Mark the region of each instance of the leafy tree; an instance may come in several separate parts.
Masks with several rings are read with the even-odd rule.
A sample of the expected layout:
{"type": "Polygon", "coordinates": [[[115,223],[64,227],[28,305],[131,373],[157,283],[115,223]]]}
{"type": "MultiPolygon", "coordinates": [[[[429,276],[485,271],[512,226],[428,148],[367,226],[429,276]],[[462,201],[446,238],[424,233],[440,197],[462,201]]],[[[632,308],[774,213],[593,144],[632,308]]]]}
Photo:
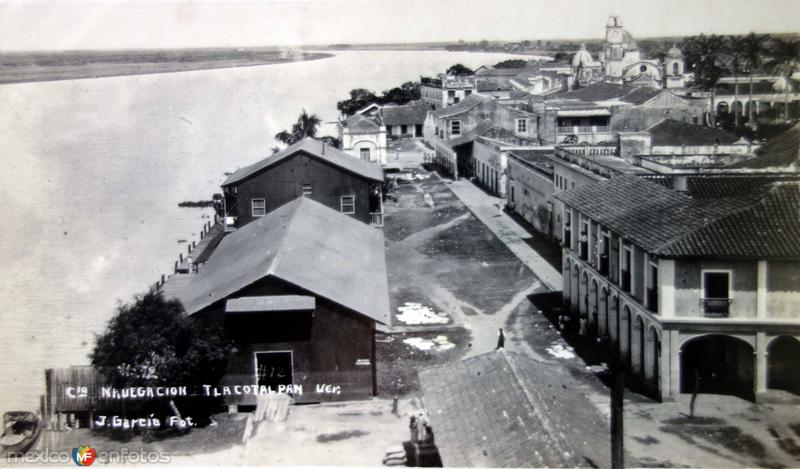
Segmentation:
{"type": "Polygon", "coordinates": [[[508,60],[502,61],[494,65],[495,68],[506,68],[511,69],[515,68],[519,69],[523,68],[527,65],[527,61],[520,59],[512,59],[508,60]]]}
{"type": "Polygon", "coordinates": [[[328,145],[332,146],[337,149],[341,150],[343,146],[343,144],[341,140],[335,137],[331,136],[324,136],[318,139],[328,145]]]}
{"type": "Polygon", "coordinates": [[[753,89],[753,72],[761,66],[766,44],[769,39],[769,35],[759,35],[752,32],[744,38],[743,47],[743,57],[744,65],[749,77],[749,95],[748,118],[751,128],[755,128],[755,124],[753,116],[755,106],[752,101],[753,89]]]}
{"type": "Polygon", "coordinates": [[[792,89],[792,85],[791,76],[797,69],[800,64],[800,40],[794,39],[788,39],[774,38],[770,45],[769,52],[770,56],[765,65],[771,70],[774,75],[780,75],[782,79],[782,86],[784,93],[784,107],[785,119],[789,120],[789,94],[792,89]]]}
{"type": "Polygon", "coordinates": [[[378,101],[378,97],[371,91],[361,88],[350,90],[350,98],[346,100],[340,101],[337,104],[337,109],[343,114],[348,116],[353,114],[358,110],[368,105],[378,101]]]}
{"type": "Polygon", "coordinates": [[[727,56],[729,69],[734,78],[734,124],[735,128],[739,128],[740,124],[739,93],[739,89],[738,76],[742,69],[744,58],[744,48],[745,38],[741,36],[731,35],[724,38],[725,55],[727,56]]]}
{"type": "MultiPolygon", "coordinates": [[[[94,348],[90,355],[91,364],[105,378],[105,382],[117,388],[145,386],[187,386],[191,393],[204,384],[215,385],[220,382],[233,349],[233,344],[225,338],[221,320],[199,319],[186,315],[182,304],[176,300],[165,300],[159,291],[137,296],[132,304],[119,305],[117,311],[104,332],[96,337],[94,348]]],[[[166,414],[166,402],[142,400],[123,400],[124,412],[130,411],[135,414],[149,413],[166,414]]],[[[175,398],[180,407],[199,417],[213,411],[208,400],[200,402],[197,397],[175,398]]]]}
{"type": "Polygon", "coordinates": [[[470,76],[474,74],[473,70],[459,63],[453,65],[447,69],[446,73],[449,75],[460,76],[470,76]]]}
{"type": "Polygon", "coordinates": [[[420,99],[421,96],[420,91],[420,84],[413,82],[405,82],[399,87],[395,87],[388,90],[384,91],[382,95],[377,101],[381,104],[393,103],[400,105],[406,104],[411,101],[420,99]]]}
{"type": "Polygon", "coordinates": [[[284,130],[275,135],[275,139],[284,144],[291,145],[300,141],[307,137],[315,138],[322,120],[315,114],[308,114],[304,108],[297,121],[292,127],[290,131],[284,130]]]}
{"type": "Polygon", "coordinates": [[[489,41],[484,39],[479,42],[479,47],[482,49],[488,49],[489,47],[489,41]]]}
{"type": "Polygon", "coordinates": [[[685,56],[687,64],[694,73],[696,85],[705,91],[710,92],[711,111],[709,114],[711,126],[715,124],[716,107],[715,102],[715,87],[724,70],[721,60],[724,45],[722,37],[715,34],[708,36],[702,35],[689,37],[684,43],[685,56]]]}

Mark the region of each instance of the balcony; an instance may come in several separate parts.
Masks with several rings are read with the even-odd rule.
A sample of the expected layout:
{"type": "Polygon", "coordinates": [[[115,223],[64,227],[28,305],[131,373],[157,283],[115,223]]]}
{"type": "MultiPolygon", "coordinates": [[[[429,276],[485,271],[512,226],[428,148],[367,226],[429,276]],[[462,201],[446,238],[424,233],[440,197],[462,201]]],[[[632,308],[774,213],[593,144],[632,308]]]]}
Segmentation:
{"type": "Polygon", "coordinates": [[[714,318],[720,318],[729,317],[730,307],[733,299],[727,298],[702,298],[700,301],[700,305],[704,312],[705,317],[714,318]]]}
{"type": "Polygon", "coordinates": [[[605,133],[610,133],[610,126],[557,126],[556,129],[557,134],[574,134],[578,135],[582,134],[605,133]]]}
{"type": "Polygon", "coordinates": [[[658,311],[658,291],[656,287],[647,288],[646,292],[647,308],[651,311],[657,313],[658,311]]]}
{"type": "Polygon", "coordinates": [[[624,292],[631,293],[631,272],[626,270],[622,270],[620,277],[620,286],[624,292]]]}
{"type": "Polygon", "coordinates": [[[609,257],[606,253],[599,256],[598,271],[600,274],[607,277],[609,274],[609,257]]]}

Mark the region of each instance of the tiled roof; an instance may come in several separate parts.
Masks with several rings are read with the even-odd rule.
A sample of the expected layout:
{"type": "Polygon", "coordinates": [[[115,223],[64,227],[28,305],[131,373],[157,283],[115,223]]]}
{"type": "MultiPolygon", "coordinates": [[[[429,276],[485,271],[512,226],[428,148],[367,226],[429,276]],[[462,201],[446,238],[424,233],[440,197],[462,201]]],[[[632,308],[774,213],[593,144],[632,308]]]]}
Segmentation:
{"type": "Polygon", "coordinates": [[[549,163],[552,161],[546,155],[552,155],[554,151],[552,147],[544,147],[546,148],[538,149],[513,150],[508,153],[514,156],[521,160],[533,163],[549,163]]]}
{"type": "Polygon", "coordinates": [[[608,467],[608,424],[588,399],[589,390],[577,388],[569,376],[569,372],[559,365],[540,362],[501,349],[453,363],[426,369],[419,373],[425,404],[443,465],[449,467],[576,467],[589,465],[608,467]]]}
{"type": "Polygon", "coordinates": [[[384,106],[380,112],[381,118],[384,124],[393,126],[400,125],[420,125],[424,123],[428,112],[433,108],[424,104],[416,104],[414,105],[392,106],[384,106]]]}
{"type": "Polygon", "coordinates": [[[682,122],[670,119],[665,119],[644,130],[652,136],[652,145],[657,146],[706,145],[713,146],[714,144],[727,145],[737,142],[740,139],[736,135],[723,130],[700,125],[682,122]]]}
{"type": "Polygon", "coordinates": [[[481,92],[500,91],[508,91],[513,88],[510,83],[509,79],[505,78],[494,78],[490,79],[481,79],[477,81],[476,85],[477,91],[481,92]]]}
{"type": "Polygon", "coordinates": [[[638,87],[626,95],[621,98],[622,101],[630,103],[635,105],[639,105],[644,103],[657,96],[663,92],[669,92],[664,90],[648,87],[638,87]]]}
{"type": "Polygon", "coordinates": [[[800,258],[800,184],[796,181],[780,181],[754,187],[750,191],[730,197],[704,199],[677,192],[653,181],[633,176],[619,176],[560,193],[555,196],[569,206],[573,207],[654,255],[669,257],[690,256],[707,256],[760,258],[773,257],[800,258]]]}
{"type": "Polygon", "coordinates": [[[389,324],[389,304],[383,232],[306,197],[300,197],[227,235],[198,274],[177,277],[192,279],[181,283],[183,288],[170,288],[168,297],[175,297],[182,302],[188,314],[198,312],[219,301],[234,297],[243,289],[267,277],[274,277],[381,323],[389,324]]]}
{"type": "Polygon", "coordinates": [[[491,100],[491,98],[486,97],[474,94],[466,97],[458,103],[432,112],[433,115],[440,118],[454,116],[468,111],[484,102],[491,100]]]}
{"type": "Polygon", "coordinates": [[[229,186],[244,180],[300,152],[322,160],[349,172],[377,182],[382,182],[384,178],[382,169],[379,165],[358,159],[318,140],[307,138],[287,148],[257,162],[234,172],[221,186],[229,186]]]}
{"type": "Polygon", "coordinates": [[[348,128],[351,132],[362,133],[372,133],[380,131],[380,124],[373,118],[360,114],[356,114],[344,120],[343,125],[348,128]]]}
{"type": "Polygon", "coordinates": [[[767,141],[757,152],[758,157],[729,166],[730,168],[747,168],[756,169],[786,167],[795,165],[796,170],[800,171],[800,164],[797,163],[800,159],[800,123],[782,133],[767,141]]]}
{"type": "MultiPolygon", "coordinates": [[[[690,176],[687,182],[688,193],[693,197],[699,199],[714,199],[740,196],[744,194],[751,193],[768,185],[779,180],[790,180],[787,177],[773,174],[769,175],[748,174],[740,176],[730,175],[726,175],[717,177],[700,175],[690,176]]],[[[793,178],[797,180],[800,175],[793,178]]]]}
{"type": "Polygon", "coordinates": [[[689,256],[718,257],[771,258],[800,258],[800,183],[796,182],[776,182],[770,185],[769,189],[761,198],[751,205],[711,221],[703,227],[688,233],[660,250],[659,254],[670,257],[689,256]]]}
{"type": "Polygon", "coordinates": [[[602,82],[598,82],[577,90],[561,93],[555,96],[554,99],[559,99],[578,100],[588,102],[603,101],[620,98],[630,93],[633,89],[624,85],[602,82]]]}

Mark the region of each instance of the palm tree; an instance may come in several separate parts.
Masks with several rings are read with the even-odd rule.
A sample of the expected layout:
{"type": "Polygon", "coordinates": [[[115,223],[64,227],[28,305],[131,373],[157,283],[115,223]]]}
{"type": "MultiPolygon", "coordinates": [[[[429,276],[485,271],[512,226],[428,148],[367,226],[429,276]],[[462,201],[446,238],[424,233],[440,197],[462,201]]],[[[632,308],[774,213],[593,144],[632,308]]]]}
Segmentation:
{"type": "Polygon", "coordinates": [[[316,137],[318,129],[322,122],[320,118],[314,114],[308,114],[305,109],[303,109],[295,124],[292,125],[291,131],[283,130],[275,135],[275,139],[284,144],[289,145],[296,143],[305,138],[309,137],[313,138],[316,137]]]}
{"type": "Polygon", "coordinates": [[[739,89],[738,78],[744,59],[744,46],[745,38],[741,36],[730,35],[725,38],[725,55],[727,56],[729,68],[734,78],[734,116],[735,128],[738,128],[740,124],[740,113],[738,97],[739,97],[739,89]]]}
{"type": "Polygon", "coordinates": [[[687,39],[684,44],[684,49],[686,52],[686,59],[687,63],[694,73],[695,82],[701,89],[710,93],[710,102],[709,125],[715,126],[715,120],[716,109],[715,100],[715,88],[723,70],[720,64],[721,53],[723,52],[723,38],[715,34],[708,36],[701,34],[698,36],[693,36],[687,39]]]}
{"type": "Polygon", "coordinates": [[[762,57],[765,52],[765,43],[770,39],[769,35],[759,35],[752,32],[744,38],[742,46],[743,48],[743,59],[744,65],[749,77],[748,122],[751,128],[755,129],[755,124],[753,116],[754,111],[753,98],[753,72],[760,67],[762,62],[762,57]]]}
{"type": "Polygon", "coordinates": [[[780,75],[783,80],[784,102],[784,108],[785,118],[789,120],[789,94],[792,88],[791,77],[800,64],[800,40],[774,38],[771,44],[770,51],[770,57],[766,64],[774,75],[780,75]]]}

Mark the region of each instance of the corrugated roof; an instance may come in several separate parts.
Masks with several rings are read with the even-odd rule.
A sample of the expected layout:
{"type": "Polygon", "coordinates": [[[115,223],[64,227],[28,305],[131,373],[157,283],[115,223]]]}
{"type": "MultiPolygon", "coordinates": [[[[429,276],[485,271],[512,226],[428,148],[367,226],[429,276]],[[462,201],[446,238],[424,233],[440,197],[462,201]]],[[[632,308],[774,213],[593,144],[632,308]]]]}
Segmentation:
{"type": "Polygon", "coordinates": [[[221,186],[227,186],[232,185],[248,178],[300,152],[329,163],[353,174],[381,183],[384,179],[380,165],[356,158],[318,140],[311,138],[306,138],[283,150],[248,166],[235,171],[221,186]]]}
{"type": "Polygon", "coordinates": [[[554,196],[653,254],[667,257],[698,256],[765,258],[800,258],[800,184],[796,181],[779,181],[751,188],[749,192],[736,194],[730,197],[703,199],[674,191],[656,182],[633,176],[619,176],[560,193],[554,196]]]}
{"type": "Polygon", "coordinates": [[[389,304],[383,232],[307,198],[301,197],[290,202],[227,235],[204,266],[182,290],[173,292],[172,296],[180,300],[189,314],[197,312],[217,302],[228,298],[250,285],[266,277],[274,277],[384,324],[389,324],[389,304]]]}
{"type": "Polygon", "coordinates": [[[486,101],[491,101],[491,98],[486,97],[474,94],[466,97],[458,103],[432,112],[433,115],[440,118],[456,115],[466,112],[486,101]]]}
{"type": "Polygon", "coordinates": [[[425,369],[419,373],[425,405],[435,436],[435,441],[444,467],[577,467],[589,465],[608,467],[608,424],[587,398],[589,390],[578,389],[562,365],[540,362],[502,349],[441,366],[425,369]]]}
{"type": "Polygon", "coordinates": [[[727,145],[732,144],[740,139],[736,135],[723,130],[700,125],[682,122],[670,119],[665,119],[644,130],[652,137],[652,145],[657,146],[706,145],[713,146],[714,144],[727,145]]]}
{"type": "Polygon", "coordinates": [[[273,296],[260,296],[233,298],[226,300],[225,313],[277,312],[304,311],[314,310],[316,307],[316,300],[313,296],[293,295],[277,295],[273,296]]]}
{"type": "Polygon", "coordinates": [[[432,110],[430,106],[423,104],[414,104],[416,105],[392,106],[386,106],[381,109],[380,113],[382,120],[385,125],[423,125],[428,112],[432,110]]]}
{"type": "Polygon", "coordinates": [[[758,157],[731,165],[730,168],[749,168],[753,169],[776,168],[783,168],[795,165],[796,170],[800,170],[798,163],[800,160],[800,122],[786,131],[769,140],[756,152],[758,157]]]}

